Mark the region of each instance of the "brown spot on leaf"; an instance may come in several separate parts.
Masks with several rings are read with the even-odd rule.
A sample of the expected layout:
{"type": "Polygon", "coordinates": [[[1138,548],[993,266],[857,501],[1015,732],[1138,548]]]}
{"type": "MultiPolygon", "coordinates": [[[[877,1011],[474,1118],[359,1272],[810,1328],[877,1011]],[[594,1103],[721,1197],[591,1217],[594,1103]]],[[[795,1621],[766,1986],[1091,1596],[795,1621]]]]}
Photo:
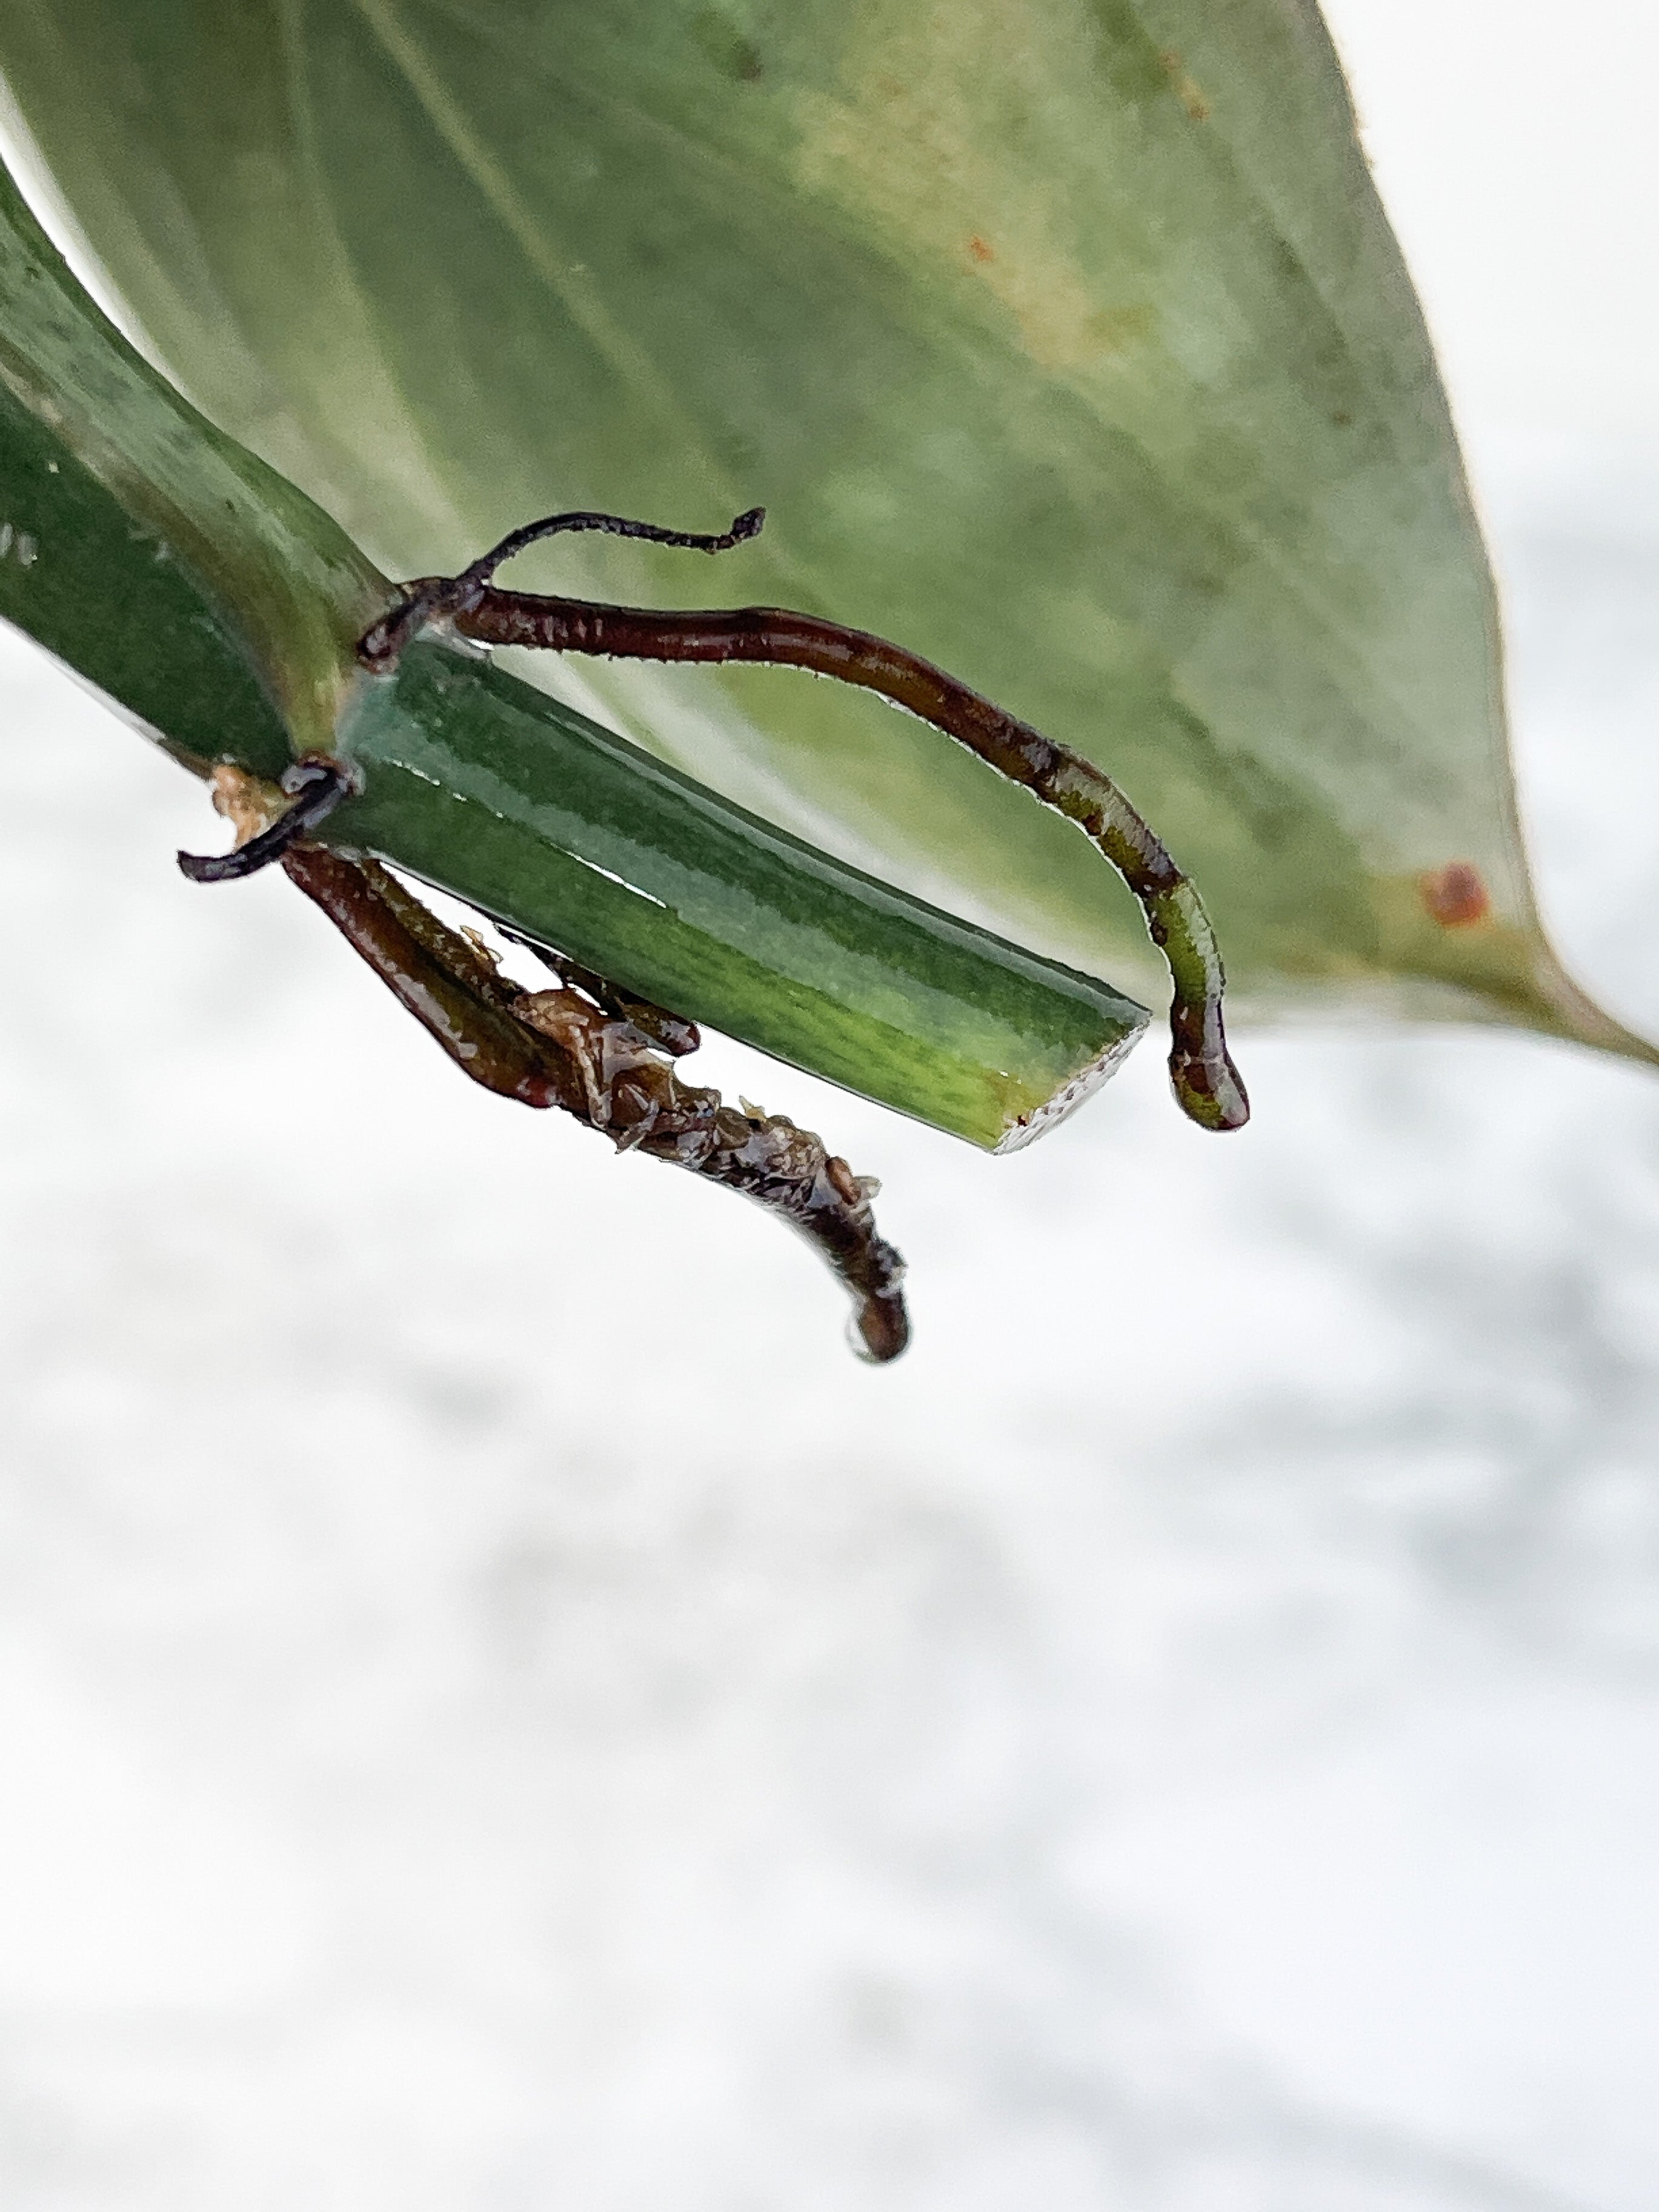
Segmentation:
{"type": "Polygon", "coordinates": [[[994,250],[983,237],[976,234],[970,236],[968,241],[968,251],[971,258],[977,263],[983,264],[994,261],[995,258],[994,250]]]}
{"type": "Polygon", "coordinates": [[[1212,112],[1209,100],[1185,70],[1181,55],[1176,50],[1168,49],[1159,53],[1159,64],[1190,118],[1196,122],[1207,121],[1212,112]]]}
{"type": "Polygon", "coordinates": [[[1490,911],[1490,893],[1478,868],[1470,862],[1455,860],[1438,870],[1426,872],[1418,879],[1425,908],[1434,921],[1446,928],[1467,927],[1483,920],[1490,911]]]}

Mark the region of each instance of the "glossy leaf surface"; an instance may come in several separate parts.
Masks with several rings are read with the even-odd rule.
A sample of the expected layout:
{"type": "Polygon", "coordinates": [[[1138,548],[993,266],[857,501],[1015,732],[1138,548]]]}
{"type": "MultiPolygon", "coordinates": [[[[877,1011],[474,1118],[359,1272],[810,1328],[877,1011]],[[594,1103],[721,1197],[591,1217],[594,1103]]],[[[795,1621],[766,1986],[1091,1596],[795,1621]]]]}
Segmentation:
{"type": "MultiPolygon", "coordinates": [[[[1494,597],[1422,320],[1358,151],[1340,74],[1311,0],[3,0],[0,60],[79,222],[143,324],[214,416],[300,477],[394,571],[453,567],[536,510],[595,504],[702,528],[757,500],[772,510],[767,536],[720,568],[590,542],[524,565],[527,579],[614,597],[780,600],[901,637],[1103,765],[1157,823],[1205,894],[1244,1004],[1318,1000],[1505,1019],[1645,1053],[1575,993],[1540,938],[1520,850],[1505,749],[1494,597]]],[[[663,675],[586,664],[544,678],[761,811],[1073,959],[1158,983],[1137,915],[1078,840],[924,730],[787,675],[663,675]]]]}

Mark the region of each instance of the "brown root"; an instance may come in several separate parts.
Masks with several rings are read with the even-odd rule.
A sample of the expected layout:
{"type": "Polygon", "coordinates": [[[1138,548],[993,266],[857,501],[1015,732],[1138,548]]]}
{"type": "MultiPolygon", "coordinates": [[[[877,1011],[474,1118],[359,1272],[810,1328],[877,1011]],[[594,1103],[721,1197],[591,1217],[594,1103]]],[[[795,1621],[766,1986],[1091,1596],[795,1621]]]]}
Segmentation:
{"type": "MultiPolygon", "coordinates": [[[[672,1044],[648,1033],[635,1017],[661,1012],[614,993],[629,1013],[612,1012],[573,988],[528,993],[499,973],[486,949],[438,920],[385,867],[304,843],[289,851],[281,862],[291,880],[327,915],[374,970],[472,1080],[534,1108],[557,1106],[610,1137],[618,1150],[638,1150],[744,1194],[789,1223],[814,1244],[853,1297],[858,1349],[878,1364],[896,1358],[909,1340],[900,1254],[877,1232],[870,1201],[877,1187],[783,1116],[753,1116],[723,1103],[718,1091],[684,1084],[670,1062],[672,1044]]],[[[583,991],[604,980],[583,975],[583,991]]]]}

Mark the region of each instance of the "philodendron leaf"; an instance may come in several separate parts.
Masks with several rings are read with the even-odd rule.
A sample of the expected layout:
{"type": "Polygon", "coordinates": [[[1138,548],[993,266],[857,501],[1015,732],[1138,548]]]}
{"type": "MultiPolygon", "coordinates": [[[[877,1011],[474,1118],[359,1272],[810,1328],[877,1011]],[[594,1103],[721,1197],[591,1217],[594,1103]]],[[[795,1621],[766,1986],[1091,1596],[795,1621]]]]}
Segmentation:
{"type": "MultiPolygon", "coordinates": [[[[1146,1024],[1145,1011],[1107,985],[997,939],[800,843],[441,635],[422,636],[383,674],[362,665],[356,641],[396,594],[332,520],[270,468],[210,425],[120,337],[82,291],[0,168],[0,610],[200,774],[219,763],[269,784],[301,752],[345,761],[362,787],[318,832],[325,840],[392,860],[619,985],[991,1149],[1010,1149],[1044,1128],[1108,1074],[1146,1024]]],[[[751,1189],[767,1158],[726,1163],[751,1189]]]]}
{"type": "MultiPolygon", "coordinates": [[[[1313,0],[3,0],[0,64],[73,216],[139,321],[213,416],[307,483],[392,570],[452,569],[525,516],[557,506],[600,506],[698,528],[763,501],[770,526],[720,574],[722,598],[780,600],[900,637],[1105,767],[1158,825],[1205,895],[1245,1005],[1313,1000],[1509,1021],[1654,1058],[1576,991],[1541,937],[1521,853],[1506,755],[1494,596],[1421,315],[1366,173],[1341,76],[1313,0]]],[[[656,674],[567,662],[562,677],[641,739],[766,811],[1079,962],[1153,980],[1138,917],[1079,840],[924,729],[786,674],[656,674]]],[[[539,580],[616,598],[684,595],[672,557],[586,540],[543,561],[539,580]]]]}

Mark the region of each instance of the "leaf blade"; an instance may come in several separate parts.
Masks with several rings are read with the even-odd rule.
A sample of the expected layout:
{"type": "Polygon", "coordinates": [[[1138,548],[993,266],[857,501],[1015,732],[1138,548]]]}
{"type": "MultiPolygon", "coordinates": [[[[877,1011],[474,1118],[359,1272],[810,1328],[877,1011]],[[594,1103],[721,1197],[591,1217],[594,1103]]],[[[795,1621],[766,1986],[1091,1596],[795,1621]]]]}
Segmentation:
{"type": "MultiPolygon", "coordinates": [[[[411,571],[456,565],[526,513],[560,504],[626,507],[695,527],[759,498],[773,510],[767,538],[724,572],[734,597],[781,599],[900,637],[1107,768],[1163,831],[1211,906],[1242,1005],[1374,1006],[1521,1024],[1652,1057],[1572,988],[1543,939],[1527,877],[1506,760],[1496,604],[1427,336],[1364,166],[1341,76],[1311,0],[1057,0],[693,4],[693,0],[366,0],[226,12],[188,0],[56,0],[0,14],[0,59],[102,257],[167,354],[222,420],[283,450],[388,563],[411,571]],[[1452,927],[1424,884],[1455,863],[1479,870],[1489,911],[1452,927]],[[190,296],[172,268],[181,229],[191,244],[190,296]],[[316,328],[349,301],[350,344],[316,328]],[[354,347],[368,370],[360,401],[342,364],[354,347]]],[[[1156,982],[1137,916],[1073,838],[922,732],[790,679],[651,674],[588,666],[544,680],[787,827],[1070,960],[1156,982]]],[[[542,564],[539,579],[605,597],[684,593],[683,570],[635,550],[581,546],[542,564]]]]}

